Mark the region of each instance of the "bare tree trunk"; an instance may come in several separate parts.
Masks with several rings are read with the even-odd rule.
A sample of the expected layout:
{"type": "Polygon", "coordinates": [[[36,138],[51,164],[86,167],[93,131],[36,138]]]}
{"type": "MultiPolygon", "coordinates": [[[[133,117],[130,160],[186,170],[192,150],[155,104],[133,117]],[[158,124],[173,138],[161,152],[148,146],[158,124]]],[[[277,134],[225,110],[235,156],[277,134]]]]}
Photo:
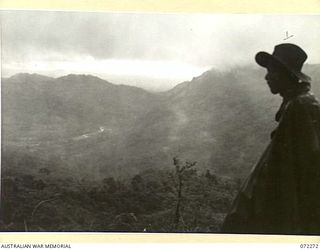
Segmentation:
{"type": "Polygon", "coordinates": [[[178,229],[181,217],[181,212],[180,210],[182,198],[182,192],[183,180],[182,180],[184,173],[184,171],[189,169],[196,165],[196,162],[186,162],[182,167],[178,158],[174,156],[173,161],[176,172],[176,177],[178,178],[177,199],[177,203],[175,213],[175,219],[174,228],[177,232],[178,229]]]}
{"type": "Polygon", "coordinates": [[[178,228],[180,220],[180,207],[182,196],[182,182],[181,175],[182,174],[178,173],[178,182],[179,180],[178,189],[177,202],[175,216],[175,230],[178,230],[178,228]]]}

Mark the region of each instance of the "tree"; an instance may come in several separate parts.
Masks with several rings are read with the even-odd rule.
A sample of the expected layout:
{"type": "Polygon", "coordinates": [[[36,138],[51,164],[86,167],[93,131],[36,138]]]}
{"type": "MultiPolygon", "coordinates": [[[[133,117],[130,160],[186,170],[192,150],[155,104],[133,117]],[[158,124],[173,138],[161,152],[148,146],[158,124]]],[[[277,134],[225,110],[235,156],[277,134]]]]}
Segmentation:
{"type": "Polygon", "coordinates": [[[183,178],[185,174],[186,170],[190,170],[193,166],[195,166],[197,162],[188,162],[188,161],[182,166],[181,167],[180,160],[176,157],[173,158],[173,163],[175,167],[175,172],[177,180],[177,200],[175,212],[175,219],[174,226],[175,230],[178,230],[178,228],[181,216],[180,209],[181,209],[182,193],[183,182],[183,178]]]}

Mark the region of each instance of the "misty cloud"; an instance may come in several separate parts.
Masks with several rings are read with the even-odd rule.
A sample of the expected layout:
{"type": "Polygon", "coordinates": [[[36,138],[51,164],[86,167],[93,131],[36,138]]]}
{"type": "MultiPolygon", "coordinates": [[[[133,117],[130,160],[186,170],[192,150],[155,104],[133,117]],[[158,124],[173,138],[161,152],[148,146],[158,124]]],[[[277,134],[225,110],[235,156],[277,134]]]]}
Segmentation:
{"type": "MultiPolygon", "coordinates": [[[[305,49],[309,55],[308,63],[320,63],[320,49],[318,45],[320,40],[320,15],[284,15],[208,14],[175,14],[131,13],[55,12],[39,11],[2,11],[2,56],[5,74],[13,64],[38,65],[57,64],[57,62],[69,61],[73,62],[90,58],[97,63],[107,60],[140,61],[157,61],[190,65],[189,67],[226,69],[234,65],[254,64],[254,54],[261,50],[272,52],[274,45],[284,42],[296,43],[305,49]],[[286,41],[284,40],[287,31],[294,36],[286,41]]],[[[56,69],[48,68],[54,72],[60,72],[56,69]]]]}

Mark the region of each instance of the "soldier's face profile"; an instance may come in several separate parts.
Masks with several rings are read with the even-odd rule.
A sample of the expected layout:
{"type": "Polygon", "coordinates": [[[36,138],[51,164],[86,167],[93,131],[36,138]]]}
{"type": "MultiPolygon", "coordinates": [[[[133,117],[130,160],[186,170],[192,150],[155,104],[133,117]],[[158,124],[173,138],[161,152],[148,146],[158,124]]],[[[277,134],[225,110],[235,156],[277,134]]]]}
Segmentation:
{"type": "Polygon", "coordinates": [[[272,94],[278,94],[282,92],[286,88],[285,73],[278,67],[272,64],[270,64],[267,68],[267,73],[265,77],[265,81],[266,80],[272,94]]]}

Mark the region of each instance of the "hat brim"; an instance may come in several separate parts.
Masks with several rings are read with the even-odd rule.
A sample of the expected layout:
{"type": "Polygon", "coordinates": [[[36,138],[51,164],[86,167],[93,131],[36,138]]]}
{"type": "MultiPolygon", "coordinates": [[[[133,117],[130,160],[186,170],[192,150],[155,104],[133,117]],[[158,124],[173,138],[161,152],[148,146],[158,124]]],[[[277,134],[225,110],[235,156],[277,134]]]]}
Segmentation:
{"type": "Polygon", "coordinates": [[[289,72],[291,73],[299,79],[304,82],[309,82],[311,81],[311,77],[299,71],[295,71],[295,70],[289,68],[279,60],[277,58],[266,52],[262,51],[263,52],[258,52],[255,57],[255,61],[261,66],[266,68],[272,63],[273,63],[280,66],[285,69],[289,72]]]}
{"type": "Polygon", "coordinates": [[[271,54],[261,51],[263,52],[258,52],[255,57],[256,62],[261,66],[266,68],[270,63],[270,62],[272,59],[273,58],[271,54]]]}

